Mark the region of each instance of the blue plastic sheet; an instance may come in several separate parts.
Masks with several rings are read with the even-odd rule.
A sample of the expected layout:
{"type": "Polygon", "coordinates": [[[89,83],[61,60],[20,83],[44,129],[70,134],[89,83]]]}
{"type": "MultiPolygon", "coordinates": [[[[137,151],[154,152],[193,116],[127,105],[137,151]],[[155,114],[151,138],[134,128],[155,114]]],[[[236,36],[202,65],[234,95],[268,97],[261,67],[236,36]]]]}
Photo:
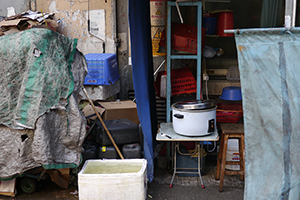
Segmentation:
{"type": "Polygon", "coordinates": [[[288,199],[292,200],[296,199],[300,199],[300,144],[300,88],[299,90],[300,80],[299,76],[300,72],[300,29],[297,28],[289,31],[284,29],[246,30],[240,30],[238,35],[235,31],[236,46],[238,53],[238,59],[240,72],[243,102],[245,137],[246,170],[244,199],[288,199]]]}
{"type": "Polygon", "coordinates": [[[157,128],[156,113],[156,104],[154,87],[153,72],[152,47],[151,40],[150,15],[150,4],[149,0],[129,0],[129,18],[131,42],[132,66],[134,87],[137,106],[137,110],[144,137],[144,156],[147,160],[147,177],[149,182],[152,182],[154,177],[153,152],[153,137],[155,137],[157,128]]]}

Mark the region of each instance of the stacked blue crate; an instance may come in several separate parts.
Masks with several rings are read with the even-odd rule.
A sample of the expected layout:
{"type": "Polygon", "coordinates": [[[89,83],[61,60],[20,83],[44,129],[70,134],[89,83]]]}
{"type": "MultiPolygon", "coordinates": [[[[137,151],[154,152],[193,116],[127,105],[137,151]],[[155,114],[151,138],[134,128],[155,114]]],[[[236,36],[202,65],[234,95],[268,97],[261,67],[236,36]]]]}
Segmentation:
{"type": "Polygon", "coordinates": [[[116,56],[116,54],[110,53],[90,53],[85,55],[86,60],[87,64],[88,72],[87,76],[85,78],[84,85],[109,85],[114,84],[117,79],[120,78],[119,73],[116,56]]]}

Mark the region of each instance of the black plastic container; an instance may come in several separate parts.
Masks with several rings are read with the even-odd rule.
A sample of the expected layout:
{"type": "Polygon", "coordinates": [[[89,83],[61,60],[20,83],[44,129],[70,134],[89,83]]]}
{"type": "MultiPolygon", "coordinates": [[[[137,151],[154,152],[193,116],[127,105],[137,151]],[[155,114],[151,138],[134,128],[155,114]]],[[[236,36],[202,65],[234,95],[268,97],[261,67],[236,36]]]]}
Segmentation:
{"type": "Polygon", "coordinates": [[[88,142],[87,142],[83,144],[83,149],[82,153],[83,163],[87,160],[92,159],[97,159],[98,157],[98,150],[97,152],[98,145],[94,143],[88,142]]]}
{"type": "Polygon", "coordinates": [[[122,153],[124,157],[124,158],[128,159],[129,158],[141,158],[142,156],[142,151],[141,146],[137,143],[133,144],[127,144],[122,147],[122,153]]]}
{"type": "Polygon", "coordinates": [[[104,159],[102,158],[109,159],[118,159],[119,157],[117,152],[115,148],[113,147],[115,146],[101,146],[100,148],[99,146],[98,153],[98,158],[104,159]]]}
{"type": "MultiPolygon", "coordinates": [[[[139,141],[139,132],[138,125],[128,119],[116,119],[114,120],[104,120],[104,122],[106,126],[114,140],[117,145],[127,144],[134,143],[138,143],[139,141]]],[[[105,130],[100,121],[97,122],[96,137],[96,142],[103,146],[109,146],[113,145],[105,130]]]]}

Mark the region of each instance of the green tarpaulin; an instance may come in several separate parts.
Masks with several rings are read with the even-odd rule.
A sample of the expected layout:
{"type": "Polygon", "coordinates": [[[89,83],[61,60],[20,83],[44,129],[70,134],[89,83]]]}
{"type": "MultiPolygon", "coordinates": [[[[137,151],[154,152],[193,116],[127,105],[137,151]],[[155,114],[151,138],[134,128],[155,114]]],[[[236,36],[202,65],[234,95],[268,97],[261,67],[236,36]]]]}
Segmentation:
{"type": "Polygon", "coordinates": [[[71,71],[71,64],[76,47],[77,40],[66,37],[56,32],[46,29],[30,29],[25,31],[0,37],[0,92],[0,123],[14,129],[26,128],[33,129],[37,118],[52,108],[56,108],[62,99],[68,99],[73,90],[74,84],[71,71]]]}
{"type": "Polygon", "coordinates": [[[78,106],[78,95],[82,88],[87,71],[87,67],[85,57],[76,48],[76,40],[68,38],[56,32],[45,29],[31,29],[26,31],[0,37],[0,57],[1,61],[0,74],[0,125],[0,179],[8,179],[21,175],[30,169],[43,166],[46,169],[71,168],[78,166],[80,164],[82,145],[86,135],[86,121],[78,106]]]}

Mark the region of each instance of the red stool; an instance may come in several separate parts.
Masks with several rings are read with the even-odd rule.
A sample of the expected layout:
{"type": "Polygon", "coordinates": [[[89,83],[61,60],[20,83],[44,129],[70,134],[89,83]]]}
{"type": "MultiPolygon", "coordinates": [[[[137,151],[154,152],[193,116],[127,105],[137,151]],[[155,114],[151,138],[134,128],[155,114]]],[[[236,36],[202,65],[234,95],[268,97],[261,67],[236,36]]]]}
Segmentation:
{"type": "Polygon", "coordinates": [[[225,123],[220,125],[222,132],[222,134],[220,143],[220,147],[217,161],[216,180],[220,180],[219,188],[219,192],[223,192],[223,187],[224,179],[225,175],[241,175],[241,180],[244,180],[245,168],[245,159],[244,161],[245,156],[244,149],[245,149],[244,140],[244,128],[243,124],[237,123],[238,124],[232,123],[225,123]],[[233,138],[238,139],[239,143],[239,161],[226,161],[227,148],[228,144],[228,139],[232,139],[233,138]],[[226,164],[231,165],[240,165],[240,170],[226,170],[225,167],[226,164]]]}

